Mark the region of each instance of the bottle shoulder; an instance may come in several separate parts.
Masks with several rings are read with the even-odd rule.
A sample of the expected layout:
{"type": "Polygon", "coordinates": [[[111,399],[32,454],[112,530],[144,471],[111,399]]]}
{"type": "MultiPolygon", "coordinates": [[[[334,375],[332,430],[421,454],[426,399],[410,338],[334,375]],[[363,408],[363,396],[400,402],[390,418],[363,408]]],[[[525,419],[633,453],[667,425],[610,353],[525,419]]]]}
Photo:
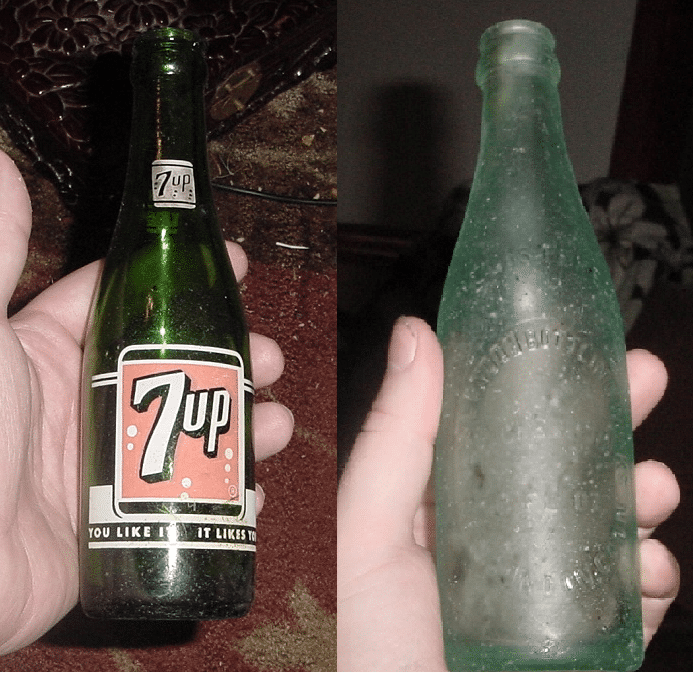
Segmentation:
{"type": "Polygon", "coordinates": [[[464,331],[475,333],[504,331],[529,320],[547,319],[574,331],[590,331],[622,339],[622,324],[617,297],[609,269],[593,234],[583,240],[564,241],[558,234],[553,241],[536,242],[530,239],[517,245],[507,241],[495,246],[483,241],[466,241],[462,232],[450,264],[443,291],[438,318],[438,334],[445,339],[448,333],[464,331]]]}
{"type": "Polygon", "coordinates": [[[159,240],[122,253],[112,249],[106,262],[91,311],[85,351],[102,360],[106,369],[113,364],[119,352],[127,345],[161,343],[194,344],[226,348],[241,352],[247,360],[247,328],[238,286],[226,252],[201,243],[174,243],[167,245],[159,240]]]}

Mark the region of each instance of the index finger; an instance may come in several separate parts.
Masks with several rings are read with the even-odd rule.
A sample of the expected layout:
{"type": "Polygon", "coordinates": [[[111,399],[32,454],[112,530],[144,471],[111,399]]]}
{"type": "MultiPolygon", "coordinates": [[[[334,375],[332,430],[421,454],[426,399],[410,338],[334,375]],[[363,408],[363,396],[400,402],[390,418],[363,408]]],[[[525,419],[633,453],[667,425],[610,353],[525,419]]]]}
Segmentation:
{"type": "MultiPolygon", "coordinates": [[[[83,344],[84,332],[92,299],[103,265],[103,260],[99,260],[74,271],[47,288],[27,305],[18,315],[32,311],[36,311],[46,314],[64,327],[78,343],[83,344]]],[[[227,242],[227,248],[232,266],[238,282],[244,277],[248,268],[247,258],[242,248],[237,243],[227,242]]]]}

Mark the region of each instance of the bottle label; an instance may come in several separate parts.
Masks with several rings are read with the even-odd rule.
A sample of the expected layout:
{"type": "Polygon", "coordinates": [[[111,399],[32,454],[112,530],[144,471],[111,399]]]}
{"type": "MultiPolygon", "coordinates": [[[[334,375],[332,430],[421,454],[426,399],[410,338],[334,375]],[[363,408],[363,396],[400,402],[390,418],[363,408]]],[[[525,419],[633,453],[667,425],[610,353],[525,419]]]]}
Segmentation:
{"type": "Polygon", "coordinates": [[[152,164],[152,182],[153,202],[156,207],[167,208],[183,208],[192,209],[196,207],[196,201],[193,163],[182,160],[154,160],[152,164]]]}
{"type": "Polygon", "coordinates": [[[120,355],[116,372],[93,377],[92,388],[115,388],[114,468],[113,483],[91,486],[89,508],[89,546],[93,548],[122,546],[141,547],[168,545],[173,539],[177,545],[200,548],[226,547],[251,551],[255,546],[255,492],[246,488],[245,467],[245,394],[252,391],[252,384],[244,378],[243,361],[238,353],[225,349],[180,345],[166,345],[166,359],[160,359],[161,345],[138,345],[125,348],[120,355]]]}

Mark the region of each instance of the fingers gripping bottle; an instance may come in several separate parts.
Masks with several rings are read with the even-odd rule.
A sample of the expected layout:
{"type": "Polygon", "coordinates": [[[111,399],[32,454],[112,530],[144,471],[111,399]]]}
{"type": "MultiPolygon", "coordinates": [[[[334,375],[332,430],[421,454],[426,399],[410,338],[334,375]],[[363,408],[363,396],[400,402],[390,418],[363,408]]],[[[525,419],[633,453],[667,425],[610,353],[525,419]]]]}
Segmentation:
{"type": "Polygon", "coordinates": [[[236,282],[215,213],[207,164],[203,95],[206,72],[203,44],[189,31],[166,28],[143,33],[135,42],[131,72],[134,94],[133,123],[126,183],[119,216],[89,319],[84,355],[80,570],[80,598],[85,613],[96,618],[209,619],[241,616],[249,610],[254,590],[255,514],[254,460],[250,423],[253,398],[247,328],[236,282]]]}
{"type": "Polygon", "coordinates": [[[448,273],[438,319],[438,333],[445,356],[444,401],[436,447],[437,563],[447,661],[451,670],[625,670],[638,668],[643,655],[633,477],[632,431],[622,322],[610,274],[581,201],[564,143],[557,88],[559,73],[552,35],[542,25],[525,21],[508,21],[489,28],[481,39],[477,81],[484,95],[480,152],[466,214],[448,273]]]}

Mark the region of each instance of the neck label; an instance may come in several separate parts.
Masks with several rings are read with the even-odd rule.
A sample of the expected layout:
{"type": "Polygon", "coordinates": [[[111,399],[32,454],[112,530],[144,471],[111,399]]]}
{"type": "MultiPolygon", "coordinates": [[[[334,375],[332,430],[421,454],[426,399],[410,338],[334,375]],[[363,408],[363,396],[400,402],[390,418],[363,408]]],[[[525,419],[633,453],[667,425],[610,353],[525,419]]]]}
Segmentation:
{"type": "Polygon", "coordinates": [[[156,160],[152,162],[152,189],[154,206],[162,208],[183,208],[192,209],[196,207],[195,185],[193,167],[192,163],[187,161],[167,159],[168,160],[156,160]]]}

